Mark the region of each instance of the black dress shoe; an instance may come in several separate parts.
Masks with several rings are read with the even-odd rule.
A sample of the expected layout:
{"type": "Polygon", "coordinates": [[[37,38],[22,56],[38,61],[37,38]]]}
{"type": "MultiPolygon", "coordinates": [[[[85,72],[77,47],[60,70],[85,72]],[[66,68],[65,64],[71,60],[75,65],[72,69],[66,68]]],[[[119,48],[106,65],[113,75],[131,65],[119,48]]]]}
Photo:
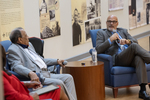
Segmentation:
{"type": "Polygon", "coordinates": [[[139,92],[139,98],[141,98],[145,100],[150,100],[150,96],[145,92],[147,91],[142,91],[144,92],[139,92]]]}

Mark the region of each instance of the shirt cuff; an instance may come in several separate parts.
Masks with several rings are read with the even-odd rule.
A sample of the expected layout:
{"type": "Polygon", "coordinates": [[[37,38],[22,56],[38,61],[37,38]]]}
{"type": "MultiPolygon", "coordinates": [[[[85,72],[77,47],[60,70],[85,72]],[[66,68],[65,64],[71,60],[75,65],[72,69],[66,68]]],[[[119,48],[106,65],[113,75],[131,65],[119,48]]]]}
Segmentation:
{"type": "Polygon", "coordinates": [[[111,46],[111,44],[112,43],[109,38],[108,39],[108,40],[111,46]]]}

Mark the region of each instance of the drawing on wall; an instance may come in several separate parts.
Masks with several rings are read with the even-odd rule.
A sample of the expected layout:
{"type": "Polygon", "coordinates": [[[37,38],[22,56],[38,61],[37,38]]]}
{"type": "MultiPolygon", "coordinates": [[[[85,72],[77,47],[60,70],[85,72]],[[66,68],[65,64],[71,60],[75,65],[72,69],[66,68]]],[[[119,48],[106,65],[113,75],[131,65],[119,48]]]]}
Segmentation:
{"type": "Polygon", "coordinates": [[[109,0],[109,4],[108,2],[109,6],[108,5],[109,9],[108,7],[109,11],[111,11],[123,9],[124,4],[124,0],[109,0]]]}
{"type": "Polygon", "coordinates": [[[50,20],[50,21],[55,20],[55,10],[49,10],[50,20]]]}
{"type": "Polygon", "coordinates": [[[86,37],[86,41],[90,41],[91,39],[91,37],[89,33],[89,30],[100,29],[101,29],[101,21],[100,17],[98,17],[84,22],[85,24],[85,29],[86,37]]]}
{"type": "Polygon", "coordinates": [[[99,9],[100,5],[100,0],[87,0],[86,4],[87,2],[87,18],[90,19],[100,16],[100,7],[99,9]]]}
{"type": "Polygon", "coordinates": [[[149,3],[150,5],[150,0],[129,0],[129,29],[132,29],[143,26],[144,25],[149,24],[149,19],[150,19],[149,15],[150,9],[149,10],[150,6],[149,3]]]}
{"type": "MultiPolygon", "coordinates": [[[[90,37],[91,36],[87,35],[86,29],[87,31],[88,29],[89,28],[86,28],[91,25],[92,26],[92,20],[92,19],[96,19],[96,18],[100,17],[101,14],[100,9],[101,5],[100,7],[100,0],[81,0],[75,1],[77,0],[72,0],[71,2],[72,6],[71,4],[72,12],[72,39],[73,43],[72,41],[73,46],[76,46],[84,43],[88,41],[90,41],[90,37]],[[89,25],[88,24],[88,22],[89,20],[89,25]],[[89,19],[90,20],[91,20],[90,22],[89,19]],[[86,21],[87,23],[85,23],[86,21]]],[[[91,29],[90,27],[89,30],[90,29],[91,29]]]]}
{"type": "Polygon", "coordinates": [[[24,13],[23,0],[0,0],[0,39],[1,41],[5,40],[9,40],[9,36],[11,31],[15,28],[17,27],[21,27],[24,28],[24,13]],[[10,8],[11,6],[11,10],[9,10],[10,8]],[[10,6],[5,6],[8,5],[10,6]]]}
{"type": "Polygon", "coordinates": [[[59,0],[39,0],[40,5],[39,3],[40,8],[39,6],[40,23],[40,35],[42,39],[50,38],[53,37],[61,35],[60,28],[60,15],[59,4],[59,0]]]}
{"type": "Polygon", "coordinates": [[[137,23],[136,22],[136,0],[129,0],[129,25],[130,29],[136,28],[137,23]]]}
{"type": "Polygon", "coordinates": [[[82,37],[81,33],[82,33],[81,27],[79,23],[80,22],[79,18],[80,14],[79,14],[77,9],[75,9],[74,12],[74,18],[73,16],[74,20],[73,25],[72,24],[73,32],[73,46],[80,44],[82,37]]]}
{"type": "Polygon", "coordinates": [[[149,24],[150,22],[150,3],[147,3],[146,8],[146,24],[149,24]]]}
{"type": "Polygon", "coordinates": [[[42,14],[47,13],[47,5],[45,1],[46,0],[43,0],[40,5],[40,10],[39,8],[40,14],[42,14]]]}

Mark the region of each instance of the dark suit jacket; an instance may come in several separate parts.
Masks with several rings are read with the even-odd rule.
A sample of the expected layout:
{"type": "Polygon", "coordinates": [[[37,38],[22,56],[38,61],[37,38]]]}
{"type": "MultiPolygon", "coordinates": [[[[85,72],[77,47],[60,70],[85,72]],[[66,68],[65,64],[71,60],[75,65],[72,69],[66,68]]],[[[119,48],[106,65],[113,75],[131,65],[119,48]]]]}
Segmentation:
{"type": "MultiPolygon", "coordinates": [[[[105,29],[100,29],[102,30],[98,31],[97,36],[96,45],[96,49],[98,54],[103,53],[113,56],[113,62],[115,62],[115,56],[118,51],[118,46],[116,42],[114,41],[113,40],[111,46],[108,40],[109,36],[110,38],[112,34],[109,30],[105,29]]],[[[132,37],[128,32],[127,29],[119,28],[117,28],[117,32],[119,33],[122,38],[129,39],[133,42],[137,43],[137,40],[132,37]]]]}

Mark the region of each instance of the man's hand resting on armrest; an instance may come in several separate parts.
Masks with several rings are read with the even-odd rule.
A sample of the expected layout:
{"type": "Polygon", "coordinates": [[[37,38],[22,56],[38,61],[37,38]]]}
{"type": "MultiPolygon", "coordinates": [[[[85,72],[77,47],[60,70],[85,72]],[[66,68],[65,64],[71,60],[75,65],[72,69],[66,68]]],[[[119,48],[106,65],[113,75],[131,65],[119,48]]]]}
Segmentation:
{"type": "Polygon", "coordinates": [[[63,65],[64,60],[59,60],[58,58],[57,62],[59,65],[65,68],[65,65],[63,65]]]}
{"type": "Polygon", "coordinates": [[[35,73],[31,71],[29,74],[29,76],[31,80],[31,81],[35,81],[40,82],[39,79],[39,78],[36,73],[35,73]]]}

